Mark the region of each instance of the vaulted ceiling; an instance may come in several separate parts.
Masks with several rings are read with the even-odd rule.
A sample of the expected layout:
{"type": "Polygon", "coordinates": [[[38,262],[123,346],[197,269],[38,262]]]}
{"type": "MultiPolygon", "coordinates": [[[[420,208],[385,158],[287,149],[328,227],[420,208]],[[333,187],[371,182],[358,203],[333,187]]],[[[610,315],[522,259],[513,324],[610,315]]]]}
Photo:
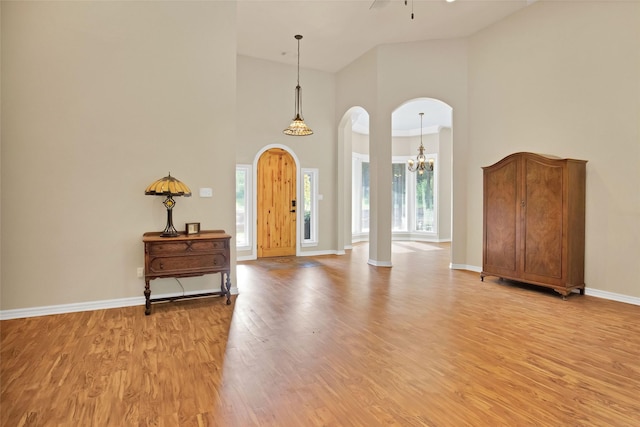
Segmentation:
{"type": "Polygon", "coordinates": [[[301,67],[331,72],[338,71],[374,47],[382,44],[463,37],[470,35],[525,7],[534,0],[458,0],[450,3],[445,0],[407,0],[407,5],[403,0],[237,0],[237,44],[239,54],[289,64],[297,64],[297,43],[293,36],[301,33],[301,67]],[[414,19],[410,18],[413,9],[414,19]]]}
{"type": "MultiPolygon", "coordinates": [[[[292,65],[297,64],[297,42],[293,35],[302,34],[299,66],[328,72],[337,72],[371,49],[382,44],[466,37],[526,7],[535,0],[458,0],[451,2],[444,0],[406,0],[401,0],[237,0],[237,46],[239,54],[292,65]]],[[[451,108],[438,101],[420,100],[406,104],[398,109],[393,118],[393,135],[415,134],[420,131],[419,112],[424,112],[424,127],[451,126],[451,108]]],[[[368,134],[368,114],[353,115],[354,130],[368,134]]]]}

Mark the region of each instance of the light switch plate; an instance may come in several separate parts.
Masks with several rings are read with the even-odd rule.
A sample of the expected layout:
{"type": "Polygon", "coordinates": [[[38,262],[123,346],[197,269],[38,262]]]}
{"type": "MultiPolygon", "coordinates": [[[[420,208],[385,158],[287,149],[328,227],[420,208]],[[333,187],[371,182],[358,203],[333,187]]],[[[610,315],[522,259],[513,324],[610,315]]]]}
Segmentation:
{"type": "Polygon", "coordinates": [[[201,188],[200,187],[199,192],[200,197],[212,197],[212,188],[201,188]]]}

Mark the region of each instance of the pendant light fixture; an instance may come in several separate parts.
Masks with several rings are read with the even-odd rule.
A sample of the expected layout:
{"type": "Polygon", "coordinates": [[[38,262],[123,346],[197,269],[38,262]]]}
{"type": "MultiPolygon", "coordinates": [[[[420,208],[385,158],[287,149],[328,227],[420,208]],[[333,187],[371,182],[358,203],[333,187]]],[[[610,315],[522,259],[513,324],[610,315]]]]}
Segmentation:
{"type": "Polygon", "coordinates": [[[434,159],[430,158],[427,162],[426,156],[424,154],[424,148],[422,140],[423,132],[423,117],[424,113],[420,112],[421,133],[420,134],[420,146],[418,150],[418,155],[415,161],[412,159],[408,159],[408,170],[411,172],[417,172],[421,175],[426,171],[433,171],[434,167],[434,159]]]}
{"type": "Polygon", "coordinates": [[[297,70],[298,76],[297,81],[297,85],[295,89],[295,115],[293,120],[289,127],[284,130],[284,134],[292,136],[305,136],[313,134],[313,132],[305,123],[302,114],[302,99],[300,81],[300,40],[304,37],[301,35],[296,35],[294,36],[298,43],[298,61],[297,70]]]}

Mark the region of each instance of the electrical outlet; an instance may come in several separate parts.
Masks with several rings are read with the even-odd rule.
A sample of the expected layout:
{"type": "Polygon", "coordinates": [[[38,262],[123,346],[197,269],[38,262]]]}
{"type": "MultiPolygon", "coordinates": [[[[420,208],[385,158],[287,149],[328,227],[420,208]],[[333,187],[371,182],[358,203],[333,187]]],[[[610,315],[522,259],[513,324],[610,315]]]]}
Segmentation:
{"type": "Polygon", "coordinates": [[[137,270],[137,276],[138,278],[142,278],[144,274],[144,268],[142,267],[138,267],[137,270]]]}

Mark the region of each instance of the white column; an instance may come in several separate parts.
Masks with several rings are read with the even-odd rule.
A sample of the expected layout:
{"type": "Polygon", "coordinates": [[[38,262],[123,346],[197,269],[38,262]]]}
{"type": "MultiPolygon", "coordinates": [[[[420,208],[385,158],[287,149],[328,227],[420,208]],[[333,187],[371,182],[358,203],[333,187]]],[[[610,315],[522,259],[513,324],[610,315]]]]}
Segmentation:
{"type": "Polygon", "coordinates": [[[370,213],[369,264],[377,266],[391,267],[392,216],[391,202],[392,180],[392,151],[391,112],[370,112],[370,136],[369,140],[370,148],[370,213]]]}

